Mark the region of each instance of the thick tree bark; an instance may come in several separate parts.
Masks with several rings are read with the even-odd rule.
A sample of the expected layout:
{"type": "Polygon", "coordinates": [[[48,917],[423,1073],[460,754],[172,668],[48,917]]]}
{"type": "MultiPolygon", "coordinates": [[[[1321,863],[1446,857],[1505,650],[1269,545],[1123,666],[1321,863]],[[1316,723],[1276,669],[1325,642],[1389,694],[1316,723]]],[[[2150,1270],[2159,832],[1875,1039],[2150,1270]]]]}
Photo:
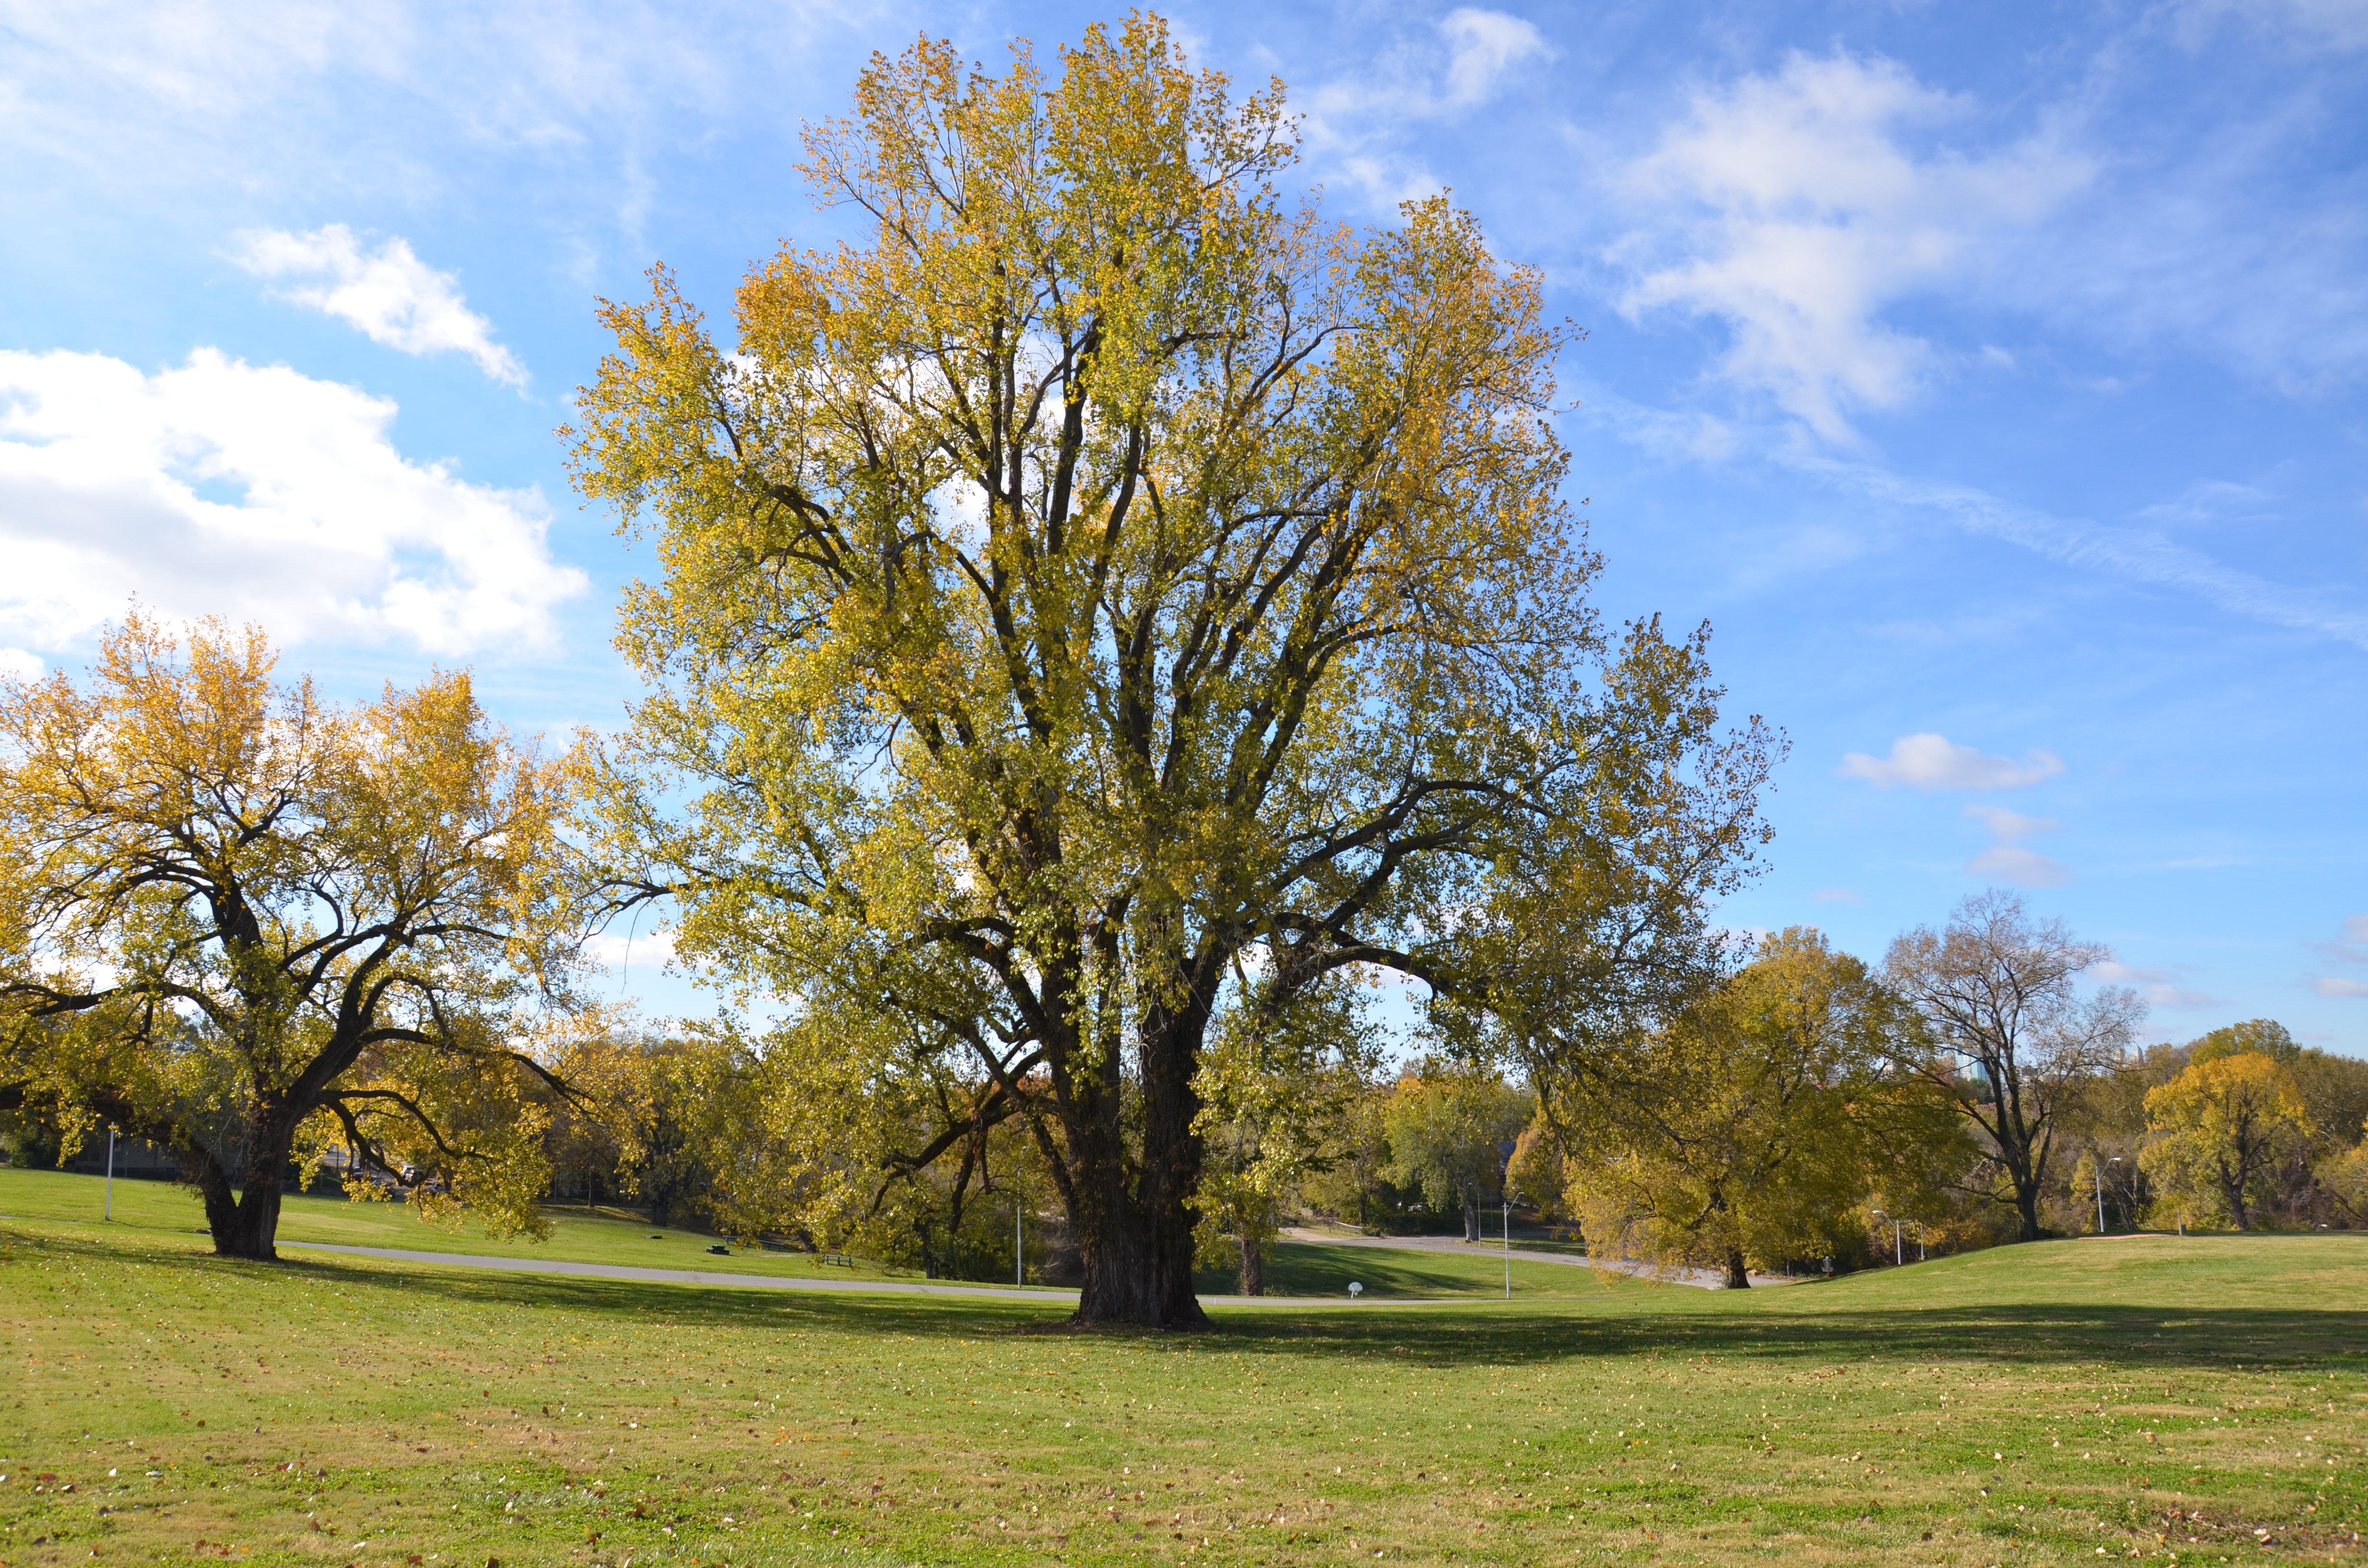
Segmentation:
{"type": "Polygon", "coordinates": [[[1077,1108],[1093,1112],[1070,1120],[1073,1220],[1083,1256],[1085,1278],[1076,1319],[1080,1324],[1125,1323],[1167,1329],[1198,1329],[1211,1326],[1192,1288],[1193,1225],[1189,1203],[1197,1189],[1201,1151],[1191,1125],[1201,1105],[1192,1087],[1212,985],[1194,983],[1178,1010],[1156,1005],[1146,1009],[1138,1035],[1141,1106],[1140,1153],[1130,1191],[1117,1062],[1105,1062],[1090,1095],[1078,1096],[1077,1108]]]}
{"type": "Polygon", "coordinates": [[[267,1112],[249,1119],[239,1186],[234,1191],[230,1172],[211,1151],[188,1135],[174,1141],[183,1164],[198,1188],[217,1256],[276,1263],[276,1232],[283,1199],[286,1172],[291,1156],[294,1121],[283,1115],[267,1112]]]}
{"type": "Polygon", "coordinates": [[[2225,1160],[2217,1162],[2219,1180],[2236,1228],[2240,1233],[2249,1231],[2249,1206],[2245,1198],[2246,1174],[2249,1165],[2241,1147],[2237,1165],[2232,1176],[2225,1160]]]}
{"type": "Polygon", "coordinates": [[[2020,1242],[2034,1242],[2042,1239],[2040,1208],[2044,1194],[2044,1169],[2052,1148],[2052,1133],[2031,1125],[2021,1114],[2020,1096],[2000,1092],[1996,1124],[1987,1127],[2010,1185],[2018,1218],[2020,1242]]]}
{"type": "Polygon", "coordinates": [[[1738,1290],[1749,1288],[1748,1274],[1745,1256],[1739,1249],[1729,1249],[1726,1256],[1725,1285],[1726,1289],[1738,1290]]]}
{"type": "Polygon", "coordinates": [[[1238,1283],[1240,1293],[1245,1296],[1263,1296],[1266,1291],[1264,1269],[1264,1244],[1250,1226],[1244,1225],[1239,1235],[1241,1253],[1238,1283]]]}
{"type": "Polygon", "coordinates": [[[1478,1199],[1474,1189],[1467,1186],[1464,1190],[1463,1206],[1463,1213],[1464,1239],[1467,1244],[1476,1244],[1480,1241],[1478,1199]]]}

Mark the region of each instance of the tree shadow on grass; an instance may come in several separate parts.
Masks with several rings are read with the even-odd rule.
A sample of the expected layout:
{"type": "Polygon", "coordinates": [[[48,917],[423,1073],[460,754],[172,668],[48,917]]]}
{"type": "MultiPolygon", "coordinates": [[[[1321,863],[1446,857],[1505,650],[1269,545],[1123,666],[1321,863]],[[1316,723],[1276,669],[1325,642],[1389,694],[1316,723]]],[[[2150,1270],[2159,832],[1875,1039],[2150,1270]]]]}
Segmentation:
{"type": "MultiPolygon", "coordinates": [[[[1121,1328],[1111,1335],[1180,1352],[1218,1349],[1291,1359],[1358,1359],[1398,1365],[1464,1366],[1533,1363],[1575,1356],[1656,1358],[1736,1357],[1821,1364],[1875,1358],[2208,1369],[2281,1363],[2368,1365],[2368,1310],[1996,1303],[1850,1310],[1787,1308],[1782,1299],[1639,1286],[1588,1299],[1504,1306],[1279,1308],[1228,1309],[1207,1334],[1149,1336],[1121,1328]]],[[[269,1266],[221,1259],[199,1249],[0,1231],[0,1243],[91,1264],[133,1261],[223,1284],[227,1276],[328,1283],[413,1302],[429,1299],[460,1307],[545,1310],[677,1326],[968,1338],[1040,1332],[1066,1320],[1063,1303],[665,1284],[352,1261],[312,1255],[269,1266]]]]}
{"type": "Polygon", "coordinates": [[[1337,1313],[1262,1312],[1253,1321],[1227,1314],[1217,1335],[1232,1346],[1281,1356],[1359,1357],[1440,1364],[1502,1364],[1583,1355],[1667,1358],[1736,1357],[1825,1364],[1865,1359],[2218,1368],[2274,1363],[2346,1363],[2368,1369],[2368,1311],[2000,1303],[1802,1313],[1725,1306],[1714,1294],[1706,1308],[1682,1312],[1638,1310],[1617,1301],[1526,1314],[1518,1308],[1453,1316],[1378,1307],[1337,1313]]]}
{"type": "MultiPolygon", "coordinates": [[[[1326,1245],[1319,1243],[1294,1243],[1273,1249],[1267,1261],[1265,1282],[1269,1295],[1286,1297],[1337,1297],[1347,1303],[1346,1283],[1358,1280],[1368,1301],[1391,1298],[1486,1300],[1499,1289],[1499,1257],[1479,1251],[1442,1254],[1419,1251],[1326,1245]]],[[[1600,1296],[1606,1289],[1588,1267],[1520,1260],[1518,1290],[1534,1299],[1549,1293],[1555,1299],[1600,1296]],[[1541,1290],[1539,1277],[1550,1269],[1553,1283],[1541,1290]]],[[[1198,1270],[1194,1288],[1206,1300],[1236,1302],[1235,1276],[1215,1270],[1198,1270]]]]}

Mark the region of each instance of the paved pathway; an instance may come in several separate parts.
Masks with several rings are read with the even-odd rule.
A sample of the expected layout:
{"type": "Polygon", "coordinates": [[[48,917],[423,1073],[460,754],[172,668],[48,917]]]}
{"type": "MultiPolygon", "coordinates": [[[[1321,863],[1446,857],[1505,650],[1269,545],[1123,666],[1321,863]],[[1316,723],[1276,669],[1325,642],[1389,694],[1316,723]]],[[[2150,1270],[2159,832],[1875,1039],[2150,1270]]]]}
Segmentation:
{"type": "MultiPolygon", "coordinates": [[[[276,1244],[404,1262],[642,1282],[792,1290],[872,1292],[1017,1300],[1066,1307],[1074,1304],[1075,1296],[1065,1291],[911,1281],[790,1278],[734,1272],[681,1270],[598,1264],[552,1259],[507,1257],[347,1245],[280,1239],[276,1244]]],[[[1201,1297],[1203,1307],[1346,1307],[1351,1304],[1346,1298],[1210,1297],[1201,1297]]],[[[1470,1305],[1488,1298],[1447,1300],[1389,1299],[1375,1305],[1470,1305]]]]}
{"type": "Polygon", "coordinates": [[[1009,1299],[1068,1305],[1072,1299],[1066,1292],[916,1281],[791,1278],[738,1272],[671,1269],[541,1258],[525,1258],[406,1250],[282,1240],[276,1245],[415,1263],[642,1282],[814,1291],[864,1291],[1009,1299]]]}
{"type": "MultiPolygon", "coordinates": [[[[1282,1235],[1283,1242],[1426,1252],[1451,1253],[1471,1257],[1499,1258],[1506,1255],[1500,1245],[1474,1244],[1454,1236],[1383,1236],[1345,1235],[1303,1227],[1287,1227],[1282,1235]]],[[[1650,1266],[1626,1260],[1598,1260],[1586,1256],[1525,1249],[1516,1244],[1509,1255],[1516,1259],[1585,1267],[1601,1267],[1639,1277],[1656,1277],[1670,1282],[1707,1289],[1724,1289],[1724,1274],[1710,1269],[1682,1268],[1656,1277],[1650,1266]]],[[[1769,1286],[1793,1283],[1783,1277],[1755,1274],[1748,1276],[1753,1286],[1769,1286]]]]}

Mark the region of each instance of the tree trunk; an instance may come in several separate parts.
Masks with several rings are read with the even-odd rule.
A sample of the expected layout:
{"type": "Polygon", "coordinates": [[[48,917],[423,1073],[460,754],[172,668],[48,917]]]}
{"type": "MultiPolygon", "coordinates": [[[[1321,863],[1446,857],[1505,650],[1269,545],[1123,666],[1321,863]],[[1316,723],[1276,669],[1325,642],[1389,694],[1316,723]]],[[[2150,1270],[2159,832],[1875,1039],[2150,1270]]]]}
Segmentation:
{"type": "Polygon", "coordinates": [[[2245,1176],[2246,1165],[2241,1154],[2237,1173],[2232,1177],[2224,1160],[2217,1162],[2220,1183],[2236,1228],[2239,1233],[2248,1231],[2249,1210],[2245,1196],[2245,1176]]]}
{"type": "Polygon", "coordinates": [[[1475,1189],[1467,1185],[1463,1192],[1463,1213],[1464,1239],[1467,1244],[1477,1244],[1480,1239],[1479,1206],[1475,1189]]]}
{"type": "Polygon", "coordinates": [[[1192,1086],[1212,985],[1190,984],[1180,1009],[1156,1005],[1146,1009],[1140,1028],[1141,1153],[1133,1192],[1128,1187],[1118,1062],[1101,1062],[1091,1088],[1077,1098],[1079,1110],[1091,1110],[1070,1123],[1076,1226],[1086,1278],[1075,1320],[1080,1324],[1125,1323],[1168,1329],[1198,1329],[1212,1326],[1192,1289],[1193,1219],[1188,1204],[1197,1189],[1201,1151],[1191,1125],[1201,1105],[1192,1086]]]}
{"type": "Polygon", "coordinates": [[[228,1172],[211,1152],[190,1142],[184,1163],[193,1167],[217,1256],[259,1261],[278,1261],[274,1244],[296,1122],[285,1114],[267,1111],[251,1119],[246,1131],[242,1189],[233,1195],[228,1172]]]}
{"type": "Polygon", "coordinates": [[[1263,1296],[1266,1292],[1264,1268],[1263,1243],[1253,1228],[1245,1224],[1239,1233],[1241,1255],[1238,1280],[1239,1292],[1246,1297],[1263,1296]]]}
{"type": "Polygon", "coordinates": [[[1726,1289],[1737,1290],[1748,1289],[1750,1284],[1745,1257],[1740,1249],[1730,1249],[1726,1254],[1725,1285],[1726,1289]]]}
{"type": "Polygon", "coordinates": [[[2038,1180],[2026,1176],[2021,1169],[2010,1167],[2009,1172],[2015,1190],[2015,1202],[2019,1216],[2020,1233],[2019,1241],[2034,1242],[2041,1239],[2042,1233],[2039,1216],[2039,1207],[2042,1196],[2038,1180]]]}

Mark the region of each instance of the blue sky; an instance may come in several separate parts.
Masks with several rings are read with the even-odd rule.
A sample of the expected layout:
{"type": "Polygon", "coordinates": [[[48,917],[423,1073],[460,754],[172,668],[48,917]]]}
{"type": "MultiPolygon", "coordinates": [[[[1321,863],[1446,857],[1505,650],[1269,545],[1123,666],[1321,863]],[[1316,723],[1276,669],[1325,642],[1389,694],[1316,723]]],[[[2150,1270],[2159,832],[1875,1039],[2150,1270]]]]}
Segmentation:
{"type": "MultiPolygon", "coordinates": [[[[1508,256],[1544,270],[1554,310],[1589,330],[1564,364],[1575,494],[1606,557],[1605,609],[1709,621],[1733,699],[1788,732],[1771,872],[1724,913],[1737,926],[1816,923],[1863,955],[1987,884],[2011,885],[2117,954],[2105,974],[2150,996],[2153,1039],[2271,1015],[2311,1042],[2368,1054],[2368,0],[2146,6],[1178,6],[1168,13],[1198,58],[1248,84],[1280,75],[1305,119],[1304,176],[1341,217],[1381,221],[1402,197],[1449,186],[1508,256]]],[[[609,518],[576,507],[552,433],[602,348],[590,309],[662,258],[716,312],[750,259],[835,233],[793,174],[800,122],[840,111],[863,59],[929,31],[994,61],[1022,33],[1047,50],[1105,13],[1067,6],[426,4],[0,2],[0,659],[21,670],[76,665],[132,593],[164,612],[259,619],[342,693],[466,662],[500,718],[527,733],[614,722],[631,687],[607,641],[614,588],[640,568],[609,518]]],[[[649,974],[649,938],[623,987],[670,1008],[685,994],[649,974]]]]}

